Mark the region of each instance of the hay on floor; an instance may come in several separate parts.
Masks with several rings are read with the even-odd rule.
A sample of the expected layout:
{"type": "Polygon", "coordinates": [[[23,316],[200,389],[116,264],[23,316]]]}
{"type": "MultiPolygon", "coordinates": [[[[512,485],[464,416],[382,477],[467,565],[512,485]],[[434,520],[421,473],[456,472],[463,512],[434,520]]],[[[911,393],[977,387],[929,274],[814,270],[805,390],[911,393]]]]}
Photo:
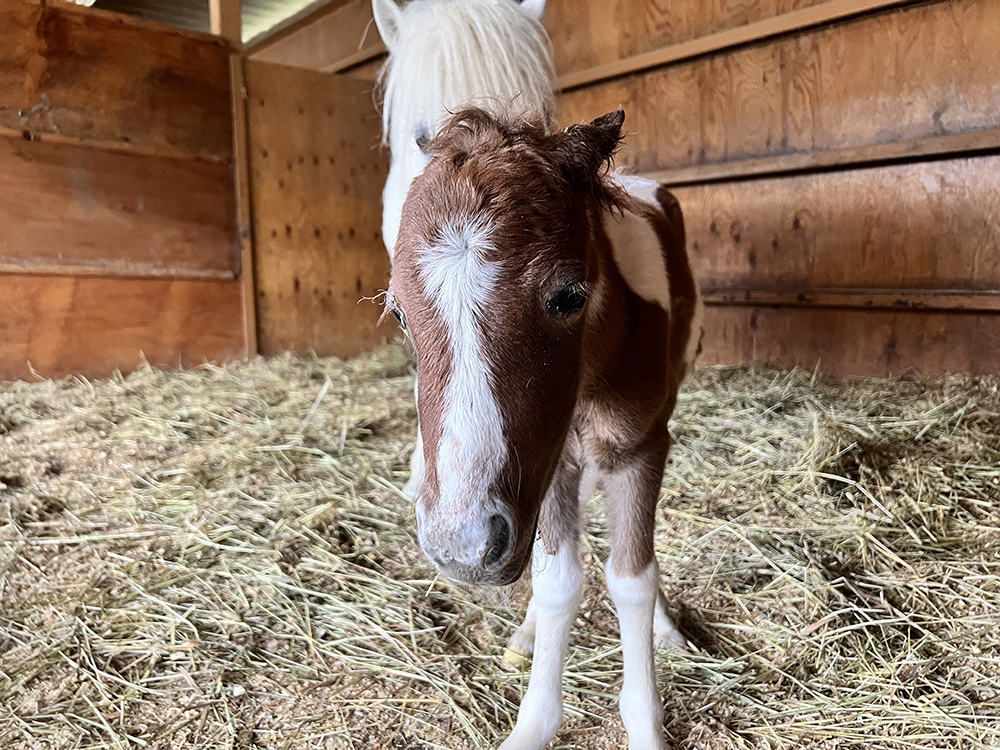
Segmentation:
{"type": "MultiPolygon", "coordinates": [[[[400,345],[351,361],[286,357],[182,372],[147,369],[121,378],[0,385],[0,748],[348,748],[353,749],[492,748],[509,731],[528,676],[504,667],[500,656],[529,595],[524,585],[502,592],[461,588],[435,575],[416,545],[412,508],[396,489],[405,480],[413,430],[412,364],[400,345]]],[[[701,370],[686,384],[673,425],[676,442],[663,484],[656,543],[665,590],[691,649],[657,654],[668,735],[679,748],[986,748],[1000,745],[1000,379],[956,376],[840,383],[802,373],[741,368],[701,370]]],[[[593,507],[583,551],[589,584],[575,625],[567,675],[567,723],[552,747],[591,750],[625,747],[615,702],[621,667],[614,616],[601,579],[606,550],[598,501],[593,507]]]]}

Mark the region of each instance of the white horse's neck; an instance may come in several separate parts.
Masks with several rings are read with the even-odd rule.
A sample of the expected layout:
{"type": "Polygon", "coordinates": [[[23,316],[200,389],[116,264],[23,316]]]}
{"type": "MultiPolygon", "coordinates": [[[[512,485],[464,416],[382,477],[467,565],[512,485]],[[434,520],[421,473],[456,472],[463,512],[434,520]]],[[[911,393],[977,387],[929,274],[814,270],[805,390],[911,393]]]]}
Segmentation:
{"type": "Polygon", "coordinates": [[[391,148],[391,166],[384,192],[383,235],[390,254],[395,243],[402,206],[411,181],[421,172],[426,162],[416,143],[418,137],[432,138],[448,115],[466,106],[477,106],[492,112],[506,112],[551,123],[554,110],[554,70],[548,37],[539,21],[512,0],[413,0],[401,10],[396,37],[389,42],[390,56],[381,75],[384,90],[383,136],[391,148]]]}

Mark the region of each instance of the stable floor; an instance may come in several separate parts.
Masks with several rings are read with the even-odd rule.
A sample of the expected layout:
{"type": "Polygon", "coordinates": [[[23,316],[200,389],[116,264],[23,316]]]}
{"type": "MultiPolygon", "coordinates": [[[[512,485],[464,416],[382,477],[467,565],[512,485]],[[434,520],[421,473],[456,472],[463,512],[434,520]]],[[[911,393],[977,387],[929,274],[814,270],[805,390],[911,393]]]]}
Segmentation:
{"type": "MultiPolygon", "coordinates": [[[[120,379],[0,384],[0,748],[329,748],[344,749],[494,748],[511,727],[528,676],[502,663],[503,646],[527,603],[527,584],[502,591],[461,588],[435,576],[416,544],[412,506],[400,494],[414,429],[412,361],[400,345],[351,361],[285,357],[179,372],[146,369],[120,379]]],[[[690,649],[657,653],[667,733],[676,748],[982,748],[1000,746],[1000,378],[915,377],[841,384],[805,373],[740,368],[699,370],[685,387],[673,425],[676,442],[664,480],[656,537],[662,582],[690,649]]],[[[601,578],[605,547],[599,499],[593,502],[584,552],[589,587],[574,629],[566,679],[568,720],[552,747],[591,750],[626,747],[615,703],[621,668],[616,621],[601,578]]]]}

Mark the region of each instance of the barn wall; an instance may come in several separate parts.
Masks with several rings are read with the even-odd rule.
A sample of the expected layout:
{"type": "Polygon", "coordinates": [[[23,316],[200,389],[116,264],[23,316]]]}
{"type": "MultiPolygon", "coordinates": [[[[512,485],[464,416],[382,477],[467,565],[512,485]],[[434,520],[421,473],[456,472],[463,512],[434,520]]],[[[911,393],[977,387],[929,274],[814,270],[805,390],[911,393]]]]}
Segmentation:
{"type": "Polygon", "coordinates": [[[379,146],[380,126],[368,82],[253,60],[247,62],[247,97],[255,252],[256,295],[260,352],[268,355],[286,351],[324,355],[352,356],[382,344],[395,328],[377,326],[383,307],[372,302],[387,285],[390,265],[381,236],[381,188],[388,170],[387,155],[379,146]]]}
{"type": "MultiPolygon", "coordinates": [[[[925,371],[1000,372],[1000,170],[1000,4],[992,0],[760,0],[549,0],[545,23],[552,38],[560,81],[559,118],[563,124],[587,120],[623,105],[628,138],[617,164],[673,185],[688,225],[688,246],[708,303],[704,363],[734,363],[753,359],[845,375],[888,374],[912,367],[925,371]]],[[[252,51],[256,57],[373,80],[383,50],[373,26],[359,47],[371,14],[368,0],[345,2],[252,51]]]]}
{"type": "Polygon", "coordinates": [[[136,366],[143,358],[166,366],[243,355],[246,349],[239,277],[241,262],[237,223],[229,47],[215,38],[133,21],[123,16],[61,4],[0,0],[0,261],[0,378],[74,373],[99,375],[136,366]]]}

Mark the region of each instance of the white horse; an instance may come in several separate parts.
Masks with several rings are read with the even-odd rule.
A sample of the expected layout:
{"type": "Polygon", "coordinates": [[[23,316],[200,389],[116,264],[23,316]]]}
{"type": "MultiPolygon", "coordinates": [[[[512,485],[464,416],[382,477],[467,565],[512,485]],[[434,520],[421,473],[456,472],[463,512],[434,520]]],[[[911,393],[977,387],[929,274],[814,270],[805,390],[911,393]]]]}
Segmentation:
{"type": "MultiPolygon", "coordinates": [[[[392,259],[403,203],[413,179],[423,171],[429,157],[422,150],[452,113],[466,106],[478,106],[493,112],[509,112],[553,126],[555,72],[549,39],[540,21],[545,9],[545,0],[413,0],[401,8],[395,0],[372,0],[374,19],[390,55],[379,75],[383,91],[383,141],[390,146],[390,168],[383,194],[383,240],[392,259]]],[[[411,462],[411,477],[402,490],[413,500],[424,478],[423,453],[419,430],[411,462]]]]}

